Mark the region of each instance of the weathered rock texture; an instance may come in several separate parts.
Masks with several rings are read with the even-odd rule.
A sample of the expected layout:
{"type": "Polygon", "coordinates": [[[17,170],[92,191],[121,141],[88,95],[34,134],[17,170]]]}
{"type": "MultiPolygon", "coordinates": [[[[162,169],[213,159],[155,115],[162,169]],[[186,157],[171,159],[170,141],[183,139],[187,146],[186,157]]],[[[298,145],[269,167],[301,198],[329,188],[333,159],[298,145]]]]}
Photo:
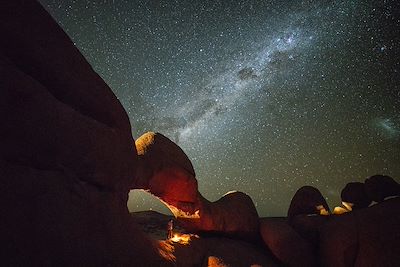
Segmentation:
{"type": "Polygon", "coordinates": [[[201,232],[211,232],[232,237],[239,237],[248,240],[257,240],[259,237],[259,224],[258,215],[254,205],[250,197],[243,193],[239,192],[232,192],[227,194],[220,199],[214,202],[210,202],[203,197],[198,190],[197,183],[192,165],[190,161],[183,151],[174,143],[162,134],[149,132],[140,137],[136,141],[136,145],[139,157],[139,164],[137,175],[138,179],[132,184],[132,188],[139,188],[148,190],[163,201],[186,228],[192,231],[201,232]]]}
{"type": "Polygon", "coordinates": [[[65,33],[36,1],[3,1],[0,7],[0,116],[2,123],[0,130],[0,197],[1,207],[0,234],[2,242],[2,266],[140,266],[158,262],[158,257],[151,242],[139,231],[132,226],[126,205],[128,191],[136,172],[137,156],[130,130],[129,120],[121,105],[104,81],[95,73],[65,33]]]}

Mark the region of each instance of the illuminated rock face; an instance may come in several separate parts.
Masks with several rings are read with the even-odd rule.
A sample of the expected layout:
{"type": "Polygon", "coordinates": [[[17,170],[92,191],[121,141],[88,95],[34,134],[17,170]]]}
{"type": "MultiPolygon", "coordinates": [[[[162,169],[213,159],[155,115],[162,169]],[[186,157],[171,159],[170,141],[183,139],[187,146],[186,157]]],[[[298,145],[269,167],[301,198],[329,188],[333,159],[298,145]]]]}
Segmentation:
{"type": "Polygon", "coordinates": [[[131,135],[128,117],[111,90],[93,70],[65,33],[36,1],[4,1],[0,6],[0,116],[2,123],[0,130],[1,143],[0,156],[0,196],[1,208],[0,233],[2,244],[2,266],[148,266],[158,262],[152,243],[138,230],[133,226],[126,206],[127,194],[135,174],[137,155],[131,135]]]}
{"type": "Polygon", "coordinates": [[[139,165],[137,171],[137,178],[131,186],[134,189],[143,189],[148,190],[153,194],[169,205],[174,214],[178,217],[178,211],[189,216],[195,214],[198,209],[196,204],[198,201],[198,188],[194,170],[190,161],[182,149],[166,137],[158,133],[148,132],[137,139],[135,143],[137,148],[139,159],[139,165]]]}
{"type": "Polygon", "coordinates": [[[243,193],[239,192],[232,192],[227,194],[220,199],[214,202],[210,202],[203,197],[198,190],[197,182],[192,164],[182,149],[162,134],[148,132],[136,140],[136,145],[139,157],[139,165],[137,175],[138,179],[133,183],[132,188],[144,189],[149,191],[156,196],[168,206],[173,213],[186,228],[193,231],[202,232],[210,232],[252,240],[256,240],[259,236],[258,228],[259,226],[258,215],[254,205],[250,197],[243,193]]]}
{"type": "Polygon", "coordinates": [[[211,202],[207,200],[199,194],[197,205],[199,208],[199,214],[198,218],[181,218],[181,223],[188,229],[195,231],[209,232],[231,237],[237,237],[244,240],[255,241],[259,239],[259,218],[255,207],[250,197],[244,193],[235,191],[228,193],[215,202],[211,202]]]}

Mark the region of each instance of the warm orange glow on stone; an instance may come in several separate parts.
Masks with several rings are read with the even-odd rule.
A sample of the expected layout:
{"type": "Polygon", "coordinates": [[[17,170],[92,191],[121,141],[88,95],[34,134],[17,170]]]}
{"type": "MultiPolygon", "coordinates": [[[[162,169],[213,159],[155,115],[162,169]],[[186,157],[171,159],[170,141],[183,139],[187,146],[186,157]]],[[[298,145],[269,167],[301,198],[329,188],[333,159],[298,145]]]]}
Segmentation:
{"type": "Polygon", "coordinates": [[[329,212],[325,209],[323,205],[318,205],[317,207],[316,205],[316,209],[320,212],[320,215],[324,215],[325,216],[329,215],[329,212]]]}
{"type": "Polygon", "coordinates": [[[184,245],[188,245],[190,242],[192,238],[199,238],[199,236],[191,234],[181,234],[177,233],[169,240],[175,243],[178,243],[184,245]]]}

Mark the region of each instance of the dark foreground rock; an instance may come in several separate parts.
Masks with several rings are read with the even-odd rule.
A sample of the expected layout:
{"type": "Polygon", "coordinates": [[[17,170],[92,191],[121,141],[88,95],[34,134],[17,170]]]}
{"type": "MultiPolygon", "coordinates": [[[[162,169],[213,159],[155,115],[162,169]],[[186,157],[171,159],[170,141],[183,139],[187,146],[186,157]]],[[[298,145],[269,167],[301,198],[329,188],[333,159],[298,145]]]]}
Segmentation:
{"type": "Polygon", "coordinates": [[[371,203],[372,201],[366,192],[364,183],[358,182],[353,182],[346,184],[346,186],[342,189],[341,194],[341,200],[344,202],[351,203],[352,205],[352,209],[357,209],[364,208],[368,207],[371,203]]]}
{"type": "Polygon", "coordinates": [[[293,218],[298,215],[318,215],[324,212],[328,212],[330,211],[326,201],[319,190],[317,188],[310,186],[304,186],[297,190],[297,191],[293,197],[290,204],[288,211],[288,215],[289,221],[293,218]]]}
{"type": "MultiPolygon", "coordinates": [[[[278,222],[270,219],[265,219],[261,224],[261,233],[266,244],[278,259],[289,266],[297,266],[301,260],[295,260],[298,251],[303,255],[310,255],[315,254],[314,261],[306,264],[310,265],[316,263],[320,266],[336,266],[340,267],[355,266],[398,266],[400,259],[400,197],[383,200],[386,196],[395,194],[397,184],[393,179],[378,175],[370,178],[369,190],[382,201],[377,204],[369,207],[365,206],[370,202],[370,198],[366,196],[364,184],[360,183],[348,183],[342,192],[343,200],[353,204],[355,208],[346,213],[338,215],[299,214],[287,219],[287,223],[282,220],[278,222]],[[298,250],[290,249],[295,252],[287,253],[283,248],[291,248],[296,246],[298,250]],[[293,231],[299,235],[294,234],[293,231]]],[[[291,207],[301,207],[301,200],[305,199],[304,204],[312,204],[307,212],[312,211],[312,207],[319,203],[322,196],[318,191],[311,188],[311,195],[308,189],[300,194],[304,186],[294,196],[292,201],[297,203],[291,207]],[[303,195],[307,197],[298,197],[303,195]]]]}
{"type": "Polygon", "coordinates": [[[317,266],[318,261],[316,256],[317,252],[314,246],[309,242],[298,234],[287,222],[287,218],[260,218],[260,230],[263,240],[274,256],[287,266],[297,267],[306,266],[310,266],[308,267],[317,266]]]}
{"type": "Polygon", "coordinates": [[[255,244],[236,239],[228,238],[210,233],[195,235],[186,229],[180,223],[180,221],[176,222],[174,230],[174,236],[178,237],[170,240],[165,240],[166,234],[166,225],[171,216],[164,215],[153,211],[144,211],[140,212],[135,212],[130,214],[143,230],[160,243],[160,252],[165,258],[170,259],[178,266],[186,267],[189,266],[207,266],[212,267],[221,266],[233,266],[237,267],[262,266],[268,267],[273,266],[279,266],[273,255],[260,244],[255,244]]]}
{"type": "Polygon", "coordinates": [[[0,7],[0,116],[2,123],[0,130],[0,189],[1,215],[0,226],[2,266],[146,266],[159,264],[160,258],[151,241],[140,231],[133,227],[126,205],[130,185],[135,176],[137,158],[127,115],[110,89],[92,69],[65,33],[36,1],[16,1],[3,1],[0,7]]]}
{"type": "Polygon", "coordinates": [[[323,266],[388,266],[398,266],[400,262],[400,198],[395,198],[383,202],[368,208],[356,210],[342,215],[333,215],[320,231],[320,261],[323,266]]]}
{"type": "MultiPolygon", "coordinates": [[[[177,243],[173,244],[173,249],[176,260],[176,265],[184,267],[193,266],[224,267],[228,267],[232,266],[239,267],[262,266],[267,267],[275,267],[280,266],[273,260],[271,255],[267,254],[262,248],[258,247],[253,244],[242,241],[219,237],[218,238],[208,237],[206,238],[193,238],[188,245],[177,243]]],[[[164,243],[166,248],[168,247],[168,243],[164,243]]]]}

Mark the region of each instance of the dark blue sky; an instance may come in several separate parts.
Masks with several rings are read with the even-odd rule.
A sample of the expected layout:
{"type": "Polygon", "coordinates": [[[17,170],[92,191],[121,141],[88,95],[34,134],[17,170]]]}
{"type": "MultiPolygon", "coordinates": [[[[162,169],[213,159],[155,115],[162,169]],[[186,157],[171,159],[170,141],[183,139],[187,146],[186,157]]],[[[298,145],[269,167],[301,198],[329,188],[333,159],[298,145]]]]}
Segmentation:
{"type": "MultiPolygon", "coordinates": [[[[366,177],[379,173],[390,175],[400,181],[400,119],[399,52],[400,21],[395,15],[395,1],[119,1],[73,1],[39,0],[68,34],[94,68],[110,86],[129,114],[135,139],[147,131],[158,131],[169,137],[181,146],[193,162],[201,193],[210,200],[215,200],[230,190],[243,191],[251,196],[261,216],[285,215],[291,198],[299,187],[309,184],[319,188],[331,206],[339,204],[340,191],[349,181],[363,181],[366,177]]],[[[166,210],[145,193],[133,193],[128,203],[130,210],[153,209],[166,210]]]]}

